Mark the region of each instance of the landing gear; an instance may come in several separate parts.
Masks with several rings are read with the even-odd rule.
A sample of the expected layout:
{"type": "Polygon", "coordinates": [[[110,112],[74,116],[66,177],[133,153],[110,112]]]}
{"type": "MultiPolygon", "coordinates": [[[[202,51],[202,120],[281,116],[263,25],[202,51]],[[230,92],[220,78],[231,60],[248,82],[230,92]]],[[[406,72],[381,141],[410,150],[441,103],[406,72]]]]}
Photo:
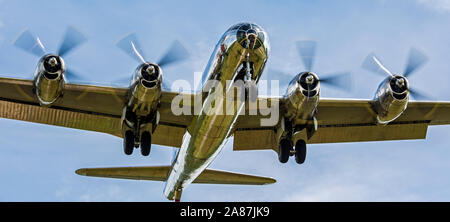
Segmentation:
{"type": "MultiPolygon", "coordinates": [[[[134,134],[132,130],[127,130],[125,133],[123,141],[124,153],[127,155],[132,155],[133,151],[135,148],[139,148],[139,138],[134,134]]],[[[144,132],[143,132],[141,136],[140,141],[141,154],[144,156],[149,156],[151,149],[151,136],[150,132],[146,131],[144,132]]]]}
{"type": "Polygon", "coordinates": [[[141,136],[141,146],[140,144],[141,150],[141,154],[144,156],[149,156],[151,149],[151,134],[147,131],[145,131],[141,136]]]}
{"type": "Polygon", "coordinates": [[[139,116],[131,109],[134,107],[128,107],[128,106],[124,108],[122,116],[123,116],[122,130],[124,139],[123,143],[125,155],[131,155],[134,149],[140,148],[142,156],[149,156],[151,151],[152,139],[152,135],[158,125],[160,117],[159,111],[155,110],[144,116],[144,115],[139,116]]]}
{"type": "Polygon", "coordinates": [[[248,82],[245,88],[245,97],[248,98],[251,102],[255,102],[257,101],[258,93],[258,88],[256,84],[252,82],[248,82]]]}
{"type": "Polygon", "coordinates": [[[134,133],[130,130],[129,130],[125,132],[124,138],[123,140],[124,152],[126,155],[130,155],[134,152],[133,151],[135,144],[135,137],[134,133]]]}
{"type": "Polygon", "coordinates": [[[305,162],[306,158],[307,151],[306,146],[306,142],[303,140],[298,140],[295,145],[295,149],[293,149],[293,145],[291,140],[286,139],[282,139],[280,142],[279,146],[279,150],[278,154],[279,160],[282,163],[287,163],[289,159],[290,156],[295,156],[295,160],[298,164],[302,164],[305,162]]]}
{"type": "Polygon", "coordinates": [[[287,163],[289,159],[292,147],[292,143],[291,141],[287,139],[284,139],[280,141],[279,148],[278,157],[279,155],[279,161],[282,163],[287,163]]]}
{"type": "MultiPolygon", "coordinates": [[[[257,101],[258,92],[258,88],[255,81],[252,78],[254,70],[253,69],[253,64],[250,60],[250,56],[249,52],[246,56],[246,61],[244,65],[245,67],[245,72],[244,81],[246,86],[245,88],[246,98],[247,98],[253,103],[257,101]]],[[[248,41],[246,41],[246,47],[248,47],[248,41]]]]}
{"type": "Polygon", "coordinates": [[[306,146],[306,142],[303,140],[298,140],[295,146],[295,159],[298,164],[303,164],[305,162],[306,158],[307,151],[306,146]]]}

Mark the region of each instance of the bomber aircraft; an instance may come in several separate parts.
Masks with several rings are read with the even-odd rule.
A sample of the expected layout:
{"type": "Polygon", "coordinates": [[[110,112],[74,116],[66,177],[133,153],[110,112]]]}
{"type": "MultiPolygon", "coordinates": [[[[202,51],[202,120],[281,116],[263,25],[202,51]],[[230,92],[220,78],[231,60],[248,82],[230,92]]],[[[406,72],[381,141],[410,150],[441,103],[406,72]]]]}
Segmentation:
{"type": "Polygon", "coordinates": [[[312,72],[316,43],[311,41],[303,41],[296,43],[306,70],[294,76],[283,96],[258,96],[257,84],[260,80],[269,56],[270,49],[268,35],[261,27],[253,23],[239,23],[231,27],[223,34],[215,48],[203,74],[201,88],[198,92],[184,92],[166,89],[163,79],[163,67],[186,58],[189,54],[179,42],[175,42],[157,63],[146,61],[135,34],[128,35],[117,42],[117,46],[141,63],[134,72],[129,87],[100,86],[70,83],[77,75],[66,68],[63,56],[84,42],[87,38],[74,28],[69,28],[57,53],[48,53],[40,40],[29,31],[23,32],[13,43],[21,49],[40,57],[33,80],[6,78],[0,78],[0,117],[5,118],[99,132],[123,138],[124,154],[131,155],[135,149],[140,149],[142,155],[149,156],[152,144],[179,148],[170,166],[128,167],[79,169],[75,173],[86,176],[140,180],[165,181],[164,195],[170,200],[180,201],[183,191],[192,183],[251,185],[260,185],[276,183],[272,178],[207,169],[223,148],[229,138],[234,137],[234,150],[272,150],[276,152],[281,163],[286,163],[292,156],[299,165],[305,162],[308,144],[396,140],[425,139],[428,126],[450,124],[450,102],[410,101],[410,96],[420,99],[427,97],[410,87],[407,78],[428,60],[419,50],[411,50],[406,69],[401,75],[390,72],[373,53],[364,61],[363,67],[385,77],[372,99],[320,99],[321,83],[337,86],[347,86],[349,74],[345,73],[320,79],[318,75],[312,72]]]}

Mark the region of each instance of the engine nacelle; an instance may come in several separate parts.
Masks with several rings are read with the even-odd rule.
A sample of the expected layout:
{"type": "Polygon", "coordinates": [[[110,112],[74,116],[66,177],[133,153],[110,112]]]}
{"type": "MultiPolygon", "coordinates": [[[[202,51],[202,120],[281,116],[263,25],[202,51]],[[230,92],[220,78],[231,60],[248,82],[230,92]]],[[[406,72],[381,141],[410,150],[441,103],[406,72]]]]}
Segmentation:
{"type": "Polygon", "coordinates": [[[35,75],[34,83],[34,87],[35,93],[41,105],[48,106],[55,102],[62,94],[64,86],[65,81],[64,80],[65,67],[64,60],[60,57],[56,55],[49,54],[41,58],[38,64],[35,75]]]}
{"type": "Polygon", "coordinates": [[[308,120],[314,113],[319,101],[320,91],[320,84],[319,79],[316,74],[309,72],[303,72],[299,74],[290,82],[286,96],[287,97],[286,102],[286,118],[291,119],[297,117],[300,119],[308,120]]]}
{"type": "Polygon", "coordinates": [[[150,114],[154,110],[159,103],[159,100],[161,96],[162,75],[162,71],[159,66],[149,63],[144,63],[136,69],[134,77],[134,81],[131,88],[131,96],[128,105],[131,110],[135,113],[140,116],[145,116],[150,114]]]}
{"type": "Polygon", "coordinates": [[[407,107],[409,99],[409,85],[408,81],[405,77],[401,76],[390,76],[383,81],[380,85],[375,96],[375,103],[374,108],[377,114],[377,120],[379,124],[387,124],[393,121],[399,117],[404,111],[407,107]]]}
{"type": "Polygon", "coordinates": [[[162,85],[162,70],[158,65],[150,63],[144,63],[137,68],[133,77],[133,81],[130,90],[130,96],[126,107],[124,108],[122,130],[124,132],[128,130],[133,130],[135,133],[140,131],[141,132],[147,131],[152,133],[156,127],[159,121],[159,115],[157,111],[160,102],[162,85]]]}

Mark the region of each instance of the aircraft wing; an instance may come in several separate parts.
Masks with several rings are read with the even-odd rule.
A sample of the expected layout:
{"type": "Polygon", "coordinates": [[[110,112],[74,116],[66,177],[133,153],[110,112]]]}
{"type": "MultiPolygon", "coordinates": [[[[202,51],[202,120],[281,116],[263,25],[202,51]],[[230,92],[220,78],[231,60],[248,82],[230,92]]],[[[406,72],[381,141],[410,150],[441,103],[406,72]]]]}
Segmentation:
{"type": "MultiPolygon", "coordinates": [[[[429,125],[441,125],[450,124],[450,102],[427,102],[413,101],[409,102],[408,107],[402,115],[395,121],[385,126],[377,124],[376,115],[372,108],[373,100],[367,100],[323,99],[319,101],[317,117],[318,123],[318,131],[308,140],[304,130],[295,136],[305,140],[308,144],[329,143],[354,142],[396,140],[425,139],[429,125]]],[[[239,118],[234,135],[234,150],[259,150],[272,149],[277,151],[276,127],[260,127],[260,120],[267,117],[259,114],[252,116],[247,116],[239,118]]],[[[279,99],[280,107],[282,107],[283,99],[279,99]]],[[[296,120],[297,124],[302,124],[301,120],[296,120]]]]}
{"type": "MultiPolygon", "coordinates": [[[[49,107],[40,106],[38,101],[33,92],[33,81],[29,80],[6,78],[0,78],[0,118],[4,118],[65,127],[100,132],[122,137],[121,128],[121,118],[124,106],[128,97],[128,88],[120,88],[97,86],[73,84],[65,84],[64,88],[63,97],[49,107]]],[[[159,110],[161,115],[160,124],[153,135],[152,140],[154,144],[177,147],[181,146],[182,138],[185,132],[187,124],[191,122],[192,116],[185,115],[179,116],[172,115],[171,108],[171,99],[179,93],[166,92],[162,91],[161,106],[159,110]]]]}
{"type": "MultiPolygon", "coordinates": [[[[65,127],[105,133],[121,137],[121,117],[124,105],[128,97],[128,88],[121,88],[75,84],[65,84],[63,98],[54,103],[51,107],[41,107],[33,92],[33,82],[29,80],[6,78],[0,78],[0,118],[4,118],[65,127]]],[[[424,139],[429,125],[439,125],[450,124],[450,102],[410,102],[407,109],[400,118],[386,126],[376,125],[375,114],[371,108],[371,100],[324,99],[319,102],[317,119],[319,123],[318,130],[311,139],[307,141],[305,133],[300,133],[296,136],[305,139],[309,144],[320,143],[353,142],[391,140],[424,139]]],[[[253,150],[276,149],[278,145],[275,138],[275,127],[261,127],[260,120],[268,116],[256,115],[248,115],[240,117],[234,133],[234,150],[253,150]]],[[[176,147],[180,147],[187,125],[192,121],[193,115],[173,115],[170,108],[172,99],[180,93],[167,92],[163,91],[160,108],[161,120],[151,140],[155,144],[176,147]]],[[[283,99],[275,98],[280,104],[281,112],[283,108],[283,99]]],[[[263,98],[259,98],[259,102],[268,102],[263,98]]]]}

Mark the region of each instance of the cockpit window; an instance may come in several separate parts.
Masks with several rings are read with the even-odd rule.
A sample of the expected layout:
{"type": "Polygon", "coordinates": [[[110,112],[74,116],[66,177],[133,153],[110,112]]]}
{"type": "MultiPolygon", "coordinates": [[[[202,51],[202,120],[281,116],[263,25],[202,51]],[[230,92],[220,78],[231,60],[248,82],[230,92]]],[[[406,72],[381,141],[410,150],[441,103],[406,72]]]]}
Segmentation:
{"type": "Polygon", "coordinates": [[[243,31],[246,31],[250,29],[251,29],[251,25],[249,24],[244,24],[239,28],[243,31]]]}
{"type": "Polygon", "coordinates": [[[237,34],[237,39],[241,46],[245,48],[249,46],[253,49],[257,49],[263,45],[265,40],[265,34],[263,30],[258,26],[254,24],[246,23],[244,23],[239,27],[236,36],[237,34]]]}
{"type": "Polygon", "coordinates": [[[228,31],[231,31],[239,29],[243,24],[244,26],[244,23],[239,23],[231,27],[228,31]]]}

